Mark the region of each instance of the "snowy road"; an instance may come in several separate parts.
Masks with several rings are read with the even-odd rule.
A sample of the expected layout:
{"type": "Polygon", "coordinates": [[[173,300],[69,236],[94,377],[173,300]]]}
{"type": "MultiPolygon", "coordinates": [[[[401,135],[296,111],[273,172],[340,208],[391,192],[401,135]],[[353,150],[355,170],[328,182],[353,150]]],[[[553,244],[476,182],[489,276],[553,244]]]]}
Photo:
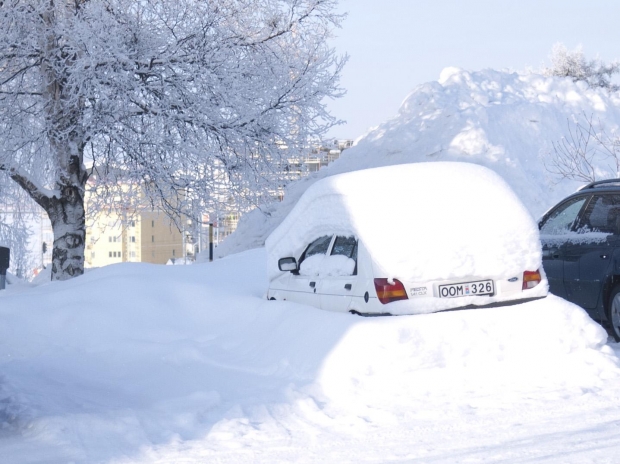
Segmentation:
{"type": "Polygon", "coordinates": [[[106,267],[66,283],[52,283],[31,289],[10,289],[0,295],[0,454],[2,463],[45,463],[342,462],[617,462],[620,449],[620,345],[607,343],[605,332],[579,309],[555,297],[513,307],[387,318],[365,318],[321,311],[288,302],[265,302],[266,279],[264,250],[256,250],[204,265],[163,267],[140,264],[106,267]]]}

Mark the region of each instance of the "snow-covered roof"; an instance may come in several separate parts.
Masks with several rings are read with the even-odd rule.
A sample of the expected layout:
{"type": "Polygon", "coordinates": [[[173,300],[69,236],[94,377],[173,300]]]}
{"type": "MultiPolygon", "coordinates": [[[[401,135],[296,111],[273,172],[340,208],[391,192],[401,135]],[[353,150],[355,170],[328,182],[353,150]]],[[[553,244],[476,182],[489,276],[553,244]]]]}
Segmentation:
{"type": "Polygon", "coordinates": [[[529,213],[505,181],[489,169],[475,164],[452,162],[407,164],[363,170],[328,177],[313,184],[304,194],[288,216],[267,239],[268,267],[271,278],[279,275],[277,263],[279,258],[291,256],[299,257],[309,242],[325,234],[355,235],[364,243],[383,276],[416,281],[478,276],[493,276],[541,268],[541,256],[538,228],[529,213]]]}

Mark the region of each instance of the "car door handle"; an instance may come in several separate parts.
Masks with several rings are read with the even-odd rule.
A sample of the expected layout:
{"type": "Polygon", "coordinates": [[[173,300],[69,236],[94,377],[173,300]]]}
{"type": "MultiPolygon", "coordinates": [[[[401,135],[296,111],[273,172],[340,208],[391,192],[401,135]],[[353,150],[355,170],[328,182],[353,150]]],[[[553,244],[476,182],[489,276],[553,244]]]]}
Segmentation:
{"type": "Polygon", "coordinates": [[[607,254],[601,254],[600,257],[602,259],[606,259],[610,256],[607,254]]]}
{"type": "Polygon", "coordinates": [[[309,286],[313,288],[314,288],[316,284],[317,283],[313,281],[309,283],[309,286]]]}
{"type": "Polygon", "coordinates": [[[347,290],[351,290],[352,288],[352,284],[348,283],[344,285],[344,288],[347,290]]]}

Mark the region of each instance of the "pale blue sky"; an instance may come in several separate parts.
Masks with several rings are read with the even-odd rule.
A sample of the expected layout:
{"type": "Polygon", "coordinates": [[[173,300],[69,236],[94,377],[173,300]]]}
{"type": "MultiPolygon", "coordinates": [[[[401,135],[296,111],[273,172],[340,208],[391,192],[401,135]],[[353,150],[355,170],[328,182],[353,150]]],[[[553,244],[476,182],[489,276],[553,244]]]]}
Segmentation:
{"type": "Polygon", "coordinates": [[[587,57],[599,56],[607,62],[620,57],[620,0],[341,0],[340,9],[350,13],[333,44],[340,53],[348,53],[350,57],[341,82],[348,92],[344,98],[328,104],[333,114],[348,121],[346,125],[333,128],[329,135],[340,138],[357,138],[370,128],[395,115],[403,99],[418,85],[438,78],[442,68],[455,65],[472,71],[486,68],[522,70],[527,67],[538,68],[547,60],[553,44],[561,41],[571,50],[581,44],[587,57]]]}

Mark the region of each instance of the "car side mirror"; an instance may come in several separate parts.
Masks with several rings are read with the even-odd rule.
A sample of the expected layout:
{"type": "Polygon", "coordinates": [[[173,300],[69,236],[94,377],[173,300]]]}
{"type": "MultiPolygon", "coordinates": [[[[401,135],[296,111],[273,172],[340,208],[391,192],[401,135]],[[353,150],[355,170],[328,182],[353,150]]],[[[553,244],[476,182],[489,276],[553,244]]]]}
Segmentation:
{"type": "Polygon", "coordinates": [[[294,272],[298,270],[298,266],[295,258],[293,257],[287,257],[285,258],[281,258],[278,262],[278,266],[280,271],[287,271],[294,272]]]}

